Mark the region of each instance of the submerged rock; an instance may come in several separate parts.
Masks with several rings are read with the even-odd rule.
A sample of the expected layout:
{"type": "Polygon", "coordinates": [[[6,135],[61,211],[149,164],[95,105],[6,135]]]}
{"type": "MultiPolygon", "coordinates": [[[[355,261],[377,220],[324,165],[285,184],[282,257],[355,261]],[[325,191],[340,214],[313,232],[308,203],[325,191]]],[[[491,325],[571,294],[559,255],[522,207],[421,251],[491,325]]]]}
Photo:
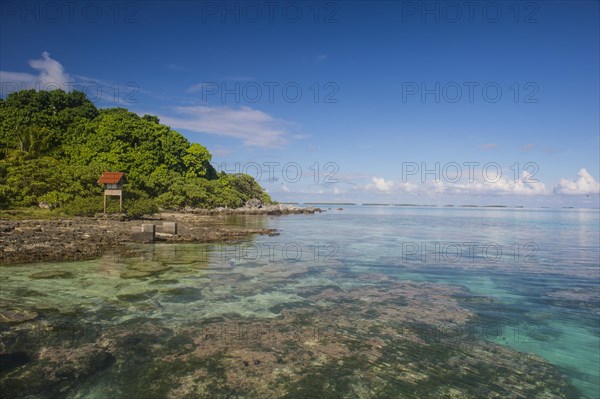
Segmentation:
{"type": "Polygon", "coordinates": [[[21,309],[12,309],[10,310],[0,310],[0,323],[7,323],[16,324],[25,322],[33,320],[39,316],[37,312],[21,309]]]}
{"type": "MultiPolygon", "coordinates": [[[[209,275],[207,282],[180,280],[188,286],[138,288],[145,285],[120,282],[116,292],[118,300],[106,301],[98,308],[61,316],[66,321],[84,320],[94,326],[92,333],[80,334],[86,325],[61,328],[64,334],[53,334],[54,340],[15,334],[14,345],[0,350],[0,360],[11,373],[0,373],[0,391],[7,397],[88,397],[92,391],[98,397],[133,397],[206,398],[228,397],[267,398],[487,398],[568,398],[580,396],[555,367],[540,357],[518,352],[489,341],[473,323],[477,314],[462,305],[467,290],[455,286],[429,283],[400,282],[381,274],[362,274],[352,279],[353,285],[335,285],[338,268],[301,268],[272,262],[255,273],[248,274],[231,272],[209,275]],[[293,286],[294,300],[277,293],[299,274],[314,273],[316,269],[333,282],[293,286]],[[24,337],[35,343],[36,351],[31,353],[21,347],[24,337]]],[[[148,277],[170,269],[163,262],[138,260],[127,265],[120,278],[148,277]]],[[[0,310],[0,322],[18,323],[35,319],[38,314],[24,310],[0,310]]],[[[25,330],[30,325],[3,325],[0,332],[25,330]]],[[[39,311],[42,316],[31,325],[50,320],[50,312],[39,311]]]]}
{"type": "Polygon", "coordinates": [[[196,288],[190,287],[178,287],[173,289],[164,290],[162,293],[163,297],[162,301],[172,303],[186,303],[193,302],[201,300],[203,296],[201,290],[196,288]]]}
{"type": "Polygon", "coordinates": [[[26,353],[21,351],[22,352],[4,353],[0,353],[0,373],[8,372],[23,365],[28,363],[32,360],[30,356],[26,353]]]}
{"type": "Polygon", "coordinates": [[[40,272],[30,275],[30,278],[35,279],[44,279],[65,278],[72,278],[73,274],[69,272],[61,271],[43,271],[45,272],[40,272]]]}
{"type": "Polygon", "coordinates": [[[120,277],[124,279],[135,278],[140,278],[154,276],[158,275],[162,273],[171,269],[170,267],[158,262],[143,261],[141,262],[133,263],[126,266],[127,270],[121,273],[120,277]]]}
{"type": "Polygon", "coordinates": [[[151,272],[134,270],[129,270],[131,271],[126,271],[120,274],[121,279],[127,279],[140,278],[153,276],[155,273],[151,272]]]}
{"type": "Polygon", "coordinates": [[[127,265],[127,270],[132,270],[144,272],[156,273],[160,273],[172,269],[170,267],[158,262],[143,261],[143,262],[134,263],[127,265]]]}
{"type": "MultiPolygon", "coordinates": [[[[26,362],[26,372],[16,373],[11,373],[0,379],[0,390],[5,397],[67,397],[70,390],[92,375],[113,365],[117,359],[105,349],[89,344],[76,348],[67,348],[59,346],[42,349],[37,355],[34,361],[26,362]]],[[[28,360],[22,357],[18,361],[22,363],[28,360]]]]}
{"type": "Polygon", "coordinates": [[[152,290],[148,291],[135,293],[129,293],[121,294],[117,295],[117,297],[120,301],[129,302],[135,302],[144,301],[150,299],[156,294],[157,290],[152,290]]]}

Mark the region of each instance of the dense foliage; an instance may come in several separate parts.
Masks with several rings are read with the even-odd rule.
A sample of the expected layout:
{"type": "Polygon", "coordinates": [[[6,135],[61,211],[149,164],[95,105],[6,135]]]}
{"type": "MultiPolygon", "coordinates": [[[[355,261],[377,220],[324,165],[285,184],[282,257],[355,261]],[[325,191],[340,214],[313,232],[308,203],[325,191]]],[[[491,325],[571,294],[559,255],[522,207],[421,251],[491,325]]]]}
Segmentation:
{"type": "Polygon", "coordinates": [[[133,217],[162,208],[177,209],[188,206],[210,208],[221,206],[236,207],[243,205],[248,199],[256,198],[266,203],[272,202],[269,197],[252,177],[240,174],[232,175],[217,172],[210,163],[212,154],[202,145],[189,142],[184,136],[160,123],[156,116],[145,115],[141,117],[123,108],[99,109],[81,92],[23,90],[9,95],[5,100],[0,99],[0,208],[36,206],[42,202],[71,215],[91,215],[102,210],[102,189],[96,182],[103,171],[124,171],[128,179],[124,187],[124,208],[133,217]]]}

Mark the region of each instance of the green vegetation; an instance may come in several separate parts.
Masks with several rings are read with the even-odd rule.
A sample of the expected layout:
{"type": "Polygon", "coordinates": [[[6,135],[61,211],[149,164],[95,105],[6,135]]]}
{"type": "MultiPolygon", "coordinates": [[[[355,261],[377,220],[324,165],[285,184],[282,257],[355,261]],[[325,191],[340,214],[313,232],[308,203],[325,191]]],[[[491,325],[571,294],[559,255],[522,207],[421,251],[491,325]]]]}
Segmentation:
{"type": "Polygon", "coordinates": [[[11,220],[21,220],[25,219],[34,220],[48,220],[56,218],[56,213],[50,210],[37,207],[29,207],[25,208],[13,208],[9,210],[0,210],[0,219],[11,220]]]}
{"type": "MultiPolygon", "coordinates": [[[[242,206],[248,199],[256,198],[265,203],[272,203],[270,198],[253,178],[247,175],[218,173],[210,163],[212,155],[204,146],[190,142],[179,133],[160,123],[156,116],[145,115],[141,117],[123,108],[99,109],[81,92],[23,90],[9,95],[6,99],[0,99],[0,210],[37,206],[42,203],[67,215],[89,216],[102,210],[102,188],[96,182],[103,171],[124,171],[128,182],[124,185],[124,209],[133,218],[162,209],[179,209],[187,206],[205,208],[242,206]]],[[[116,206],[113,199],[110,205],[112,210],[116,206]]]]}

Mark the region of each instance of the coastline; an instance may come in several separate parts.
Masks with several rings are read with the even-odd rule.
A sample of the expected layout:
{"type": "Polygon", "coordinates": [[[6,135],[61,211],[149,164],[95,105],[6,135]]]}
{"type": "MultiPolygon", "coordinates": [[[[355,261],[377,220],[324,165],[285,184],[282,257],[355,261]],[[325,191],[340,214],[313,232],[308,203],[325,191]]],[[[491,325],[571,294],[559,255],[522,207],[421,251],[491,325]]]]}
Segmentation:
{"type": "Polygon", "coordinates": [[[162,212],[142,219],[128,220],[115,215],[91,217],[74,217],[70,218],[9,220],[0,218],[0,266],[28,263],[54,261],[71,261],[97,258],[107,253],[113,253],[122,256],[131,256],[135,254],[130,245],[134,240],[131,235],[144,223],[176,222],[178,226],[177,234],[157,234],[156,242],[225,243],[245,239],[254,234],[267,235],[278,235],[276,229],[237,226],[228,222],[227,215],[266,215],[311,214],[322,211],[317,208],[304,208],[279,205],[274,205],[261,208],[242,208],[232,209],[220,208],[209,210],[188,210],[181,212],[162,212]]]}

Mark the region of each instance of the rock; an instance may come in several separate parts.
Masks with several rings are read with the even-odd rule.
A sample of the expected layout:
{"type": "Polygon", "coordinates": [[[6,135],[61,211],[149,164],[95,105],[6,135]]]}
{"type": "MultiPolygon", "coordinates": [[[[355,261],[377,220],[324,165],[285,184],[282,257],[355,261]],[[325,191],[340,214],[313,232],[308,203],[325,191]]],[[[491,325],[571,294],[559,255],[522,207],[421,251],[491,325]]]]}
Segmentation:
{"type": "Polygon", "coordinates": [[[50,205],[47,202],[43,201],[41,202],[39,202],[38,206],[40,207],[38,208],[46,209],[50,209],[50,205]]]}
{"type": "Polygon", "coordinates": [[[151,290],[149,291],[142,292],[136,293],[129,293],[117,295],[117,299],[121,301],[128,302],[138,302],[147,300],[152,298],[157,291],[158,290],[151,290]]]}
{"type": "Polygon", "coordinates": [[[158,275],[172,268],[156,262],[143,261],[145,262],[140,262],[131,264],[127,266],[127,270],[121,273],[120,277],[124,279],[148,277],[158,275]]]}
{"type": "Polygon", "coordinates": [[[305,214],[321,213],[323,211],[319,208],[294,206],[281,204],[254,206],[248,206],[257,203],[249,203],[239,208],[226,208],[221,207],[212,209],[190,208],[185,209],[186,212],[203,215],[219,215],[223,214],[226,215],[234,214],[269,215],[305,214]]]}
{"type": "Polygon", "coordinates": [[[3,224],[1,225],[0,226],[0,233],[7,233],[11,232],[15,229],[15,225],[3,224]]]}
{"type": "Polygon", "coordinates": [[[23,365],[28,363],[32,360],[30,356],[25,352],[15,352],[11,353],[0,353],[0,370],[7,371],[17,368],[23,365]]]}
{"type": "MultiPolygon", "coordinates": [[[[211,243],[223,241],[234,241],[255,234],[266,234],[273,233],[275,229],[255,228],[223,223],[222,219],[210,216],[233,215],[280,215],[292,213],[303,214],[314,212],[311,208],[290,207],[277,205],[260,208],[248,208],[194,209],[192,214],[188,213],[175,212],[164,214],[159,218],[143,223],[158,223],[162,232],[152,240],[152,232],[142,232],[140,221],[119,220],[117,215],[96,218],[85,218],[38,220],[0,220],[0,265],[36,262],[43,262],[90,259],[106,255],[128,257],[134,255],[138,250],[138,246],[131,246],[130,242],[152,243],[157,240],[169,242],[200,242],[211,243]],[[165,232],[168,228],[165,221],[177,224],[177,234],[170,234],[165,232]]],[[[65,278],[69,275],[42,276],[38,278],[65,278]]]]}
{"type": "Polygon", "coordinates": [[[30,278],[35,279],[44,279],[65,278],[70,278],[73,276],[72,273],[63,271],[43,271],[45,272],[41,272],[35,273],[29,276],[30,278]]]}
{"type": "Polygon", "coordinates": [[[134,270],[130,271],[126,271],[122,273],[121,273],[120,277],[123,279],[141,278],[145,277],[149,277],[153,275],[155,273],[150,272],[136,271],[138,270],[134,270]]]}
{"type": "Polygon", "coordinates": [[[262,206],[262,202],[259,200],[255,198],[253,198],[245,202],[245,207],[250,208],[261,208],[262,206]]]}
{"type": "Polygon", "coordinates": [[[17,324],[33,320],[38,317],[38,313],[31,311],[20,309],[14,309],[10,310],[0,310],[0,322],[3,323],[17,324]]]}
{"type": "MultiPolygon", "coordinates": [[[[4,397],[65,397],[66,392],[70,392],[89,377],[113,365],[117,361],[113,354],[103,349],[89,344],[77,348],[77,350],[61,347],[53,347],[40,351],[34,361],[30,361],[26,366],[28,372],[14,373],[3,375],[1,386],[4,397]]],[[[27,358],[21,355],[16,359],[11,359],[13,363],[27,363],[27,358]]]]}
{"type": "Polygon", "coordinates": [[[188,303],[198,301],[203,298],[202,291],[199,289],[191,287],[178,287],[174,288],[168,289],[162,291],[162,297],[161,302],[176,303],[188,303]]]}
{"type": "Polygon", "coordinates": [[[135,263],[127,265],[127,269],[139,271],[143,272],[158,273],[166,271],[172,268],[157,262],[146,261],[135,263]]]}

